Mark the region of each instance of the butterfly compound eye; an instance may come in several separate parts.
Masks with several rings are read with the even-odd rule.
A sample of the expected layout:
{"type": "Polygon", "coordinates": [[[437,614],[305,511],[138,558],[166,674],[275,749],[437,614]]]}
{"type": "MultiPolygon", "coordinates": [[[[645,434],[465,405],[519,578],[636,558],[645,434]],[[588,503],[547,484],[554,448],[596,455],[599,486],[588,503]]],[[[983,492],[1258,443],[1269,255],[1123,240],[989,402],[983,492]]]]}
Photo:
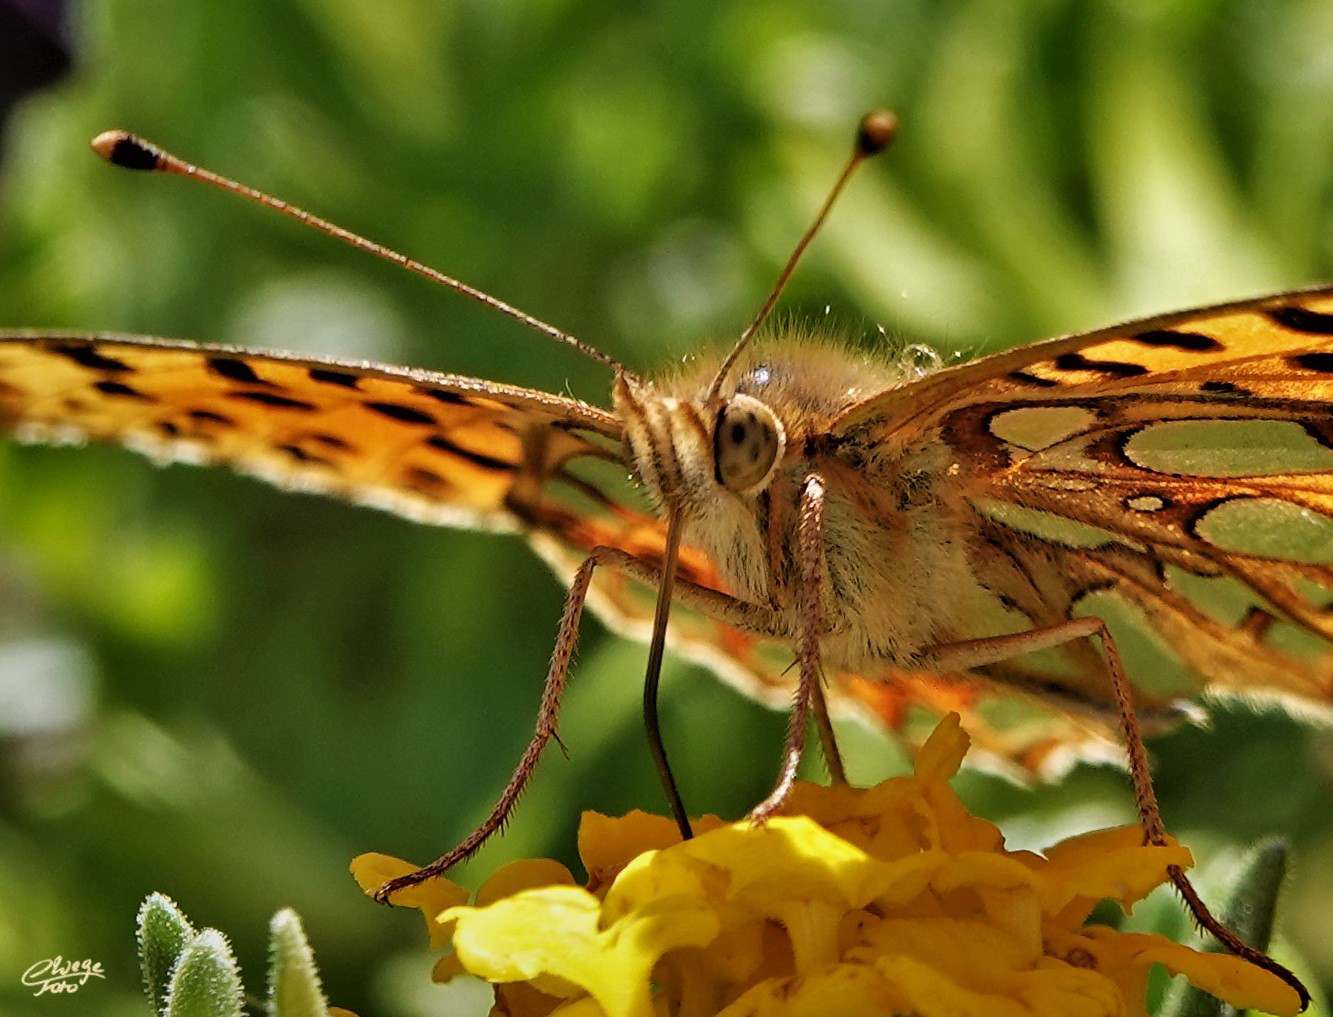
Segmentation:
{"type": "Polygon", "coordinates": [[[773,411],[761,401],[748,395],[739,394],[732,397],[720,411],[717,417],[714,434],[714,459],[716,480],[731,491],[743,494],[755,494],[767,485],[785,448],[785,430],[773,411]]]}

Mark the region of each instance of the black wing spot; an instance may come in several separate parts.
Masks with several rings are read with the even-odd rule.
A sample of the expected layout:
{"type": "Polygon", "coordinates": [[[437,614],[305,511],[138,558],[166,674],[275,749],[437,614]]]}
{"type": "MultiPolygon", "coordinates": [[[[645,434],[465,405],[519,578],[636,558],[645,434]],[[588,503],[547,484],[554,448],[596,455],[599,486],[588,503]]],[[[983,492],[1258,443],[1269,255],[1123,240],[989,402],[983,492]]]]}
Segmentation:
{"type": "Polygon", "coordinates": [[[369,401],[363,404],[366,409],[393,420],[404,423],[433,426],[437,426],[438,422],[434,417],[427,413],[409,406],[394,403],[374,401],[369,401]]]}
{"type": "Polygon", "coordinates": [[[472,401],[467,397],[461,394],[446,390],[427,387],[420,387],[415,390],[422,395],[448,405],[472,405],[472,401]]]}
{"type": "Polygon", "coordinates": [[[132,367],[122,361],[103,355],[91,346],[79,345],[53,345],[48,348],[53,352],[66,358],[83,367],[111,373],[121,373],[133,371],[132,367]]]}
{"type": "Polygon", "coordinates": [[[1333,374],[1333,352],[1314,352],[1294,356],[1290,358],[1290,362],[1293,366],[1307,370],[1329,374],[1333,374]]]}
{"type": "Polygon", "coordinates": [[[351,447],[347,442],[342,439],[330,434],[320,432],[308,434],[308,439],[312,442],[332,449],[336,449],[342,451],[351,451],[351,447]]]}
{"type": "Polygon", "coordinates": [[[231,398],[248,401],[273,408],[306,411],[313,411],[317,409],[315,405],[305,401],[264,391],[247,392],[229,392],[231,398]]]}
{"type": "Polygon", "coordinates": [[[1132,336],[1134,340],[1148,346],[1173,348],[1191,352],[1210,352],[1224,350],[1224,345],[1212,337],[1198,333],[1166,329],[1146,331],[1132,336]]]}
{"type": "Polygon", "coordinates": [[[451,487],[450,483],[443,477],[433,471],[419,467],[411,467],[403,474],[403,483],[410,489],[429,495],[435,495],[451,487]]]}
{"type": "Polygon", "coordinates": [[[233,419],[218,413],[208,410],[190,410],[187,415],[191,419],[199,423],[218,425],[224,427],[235,427],[236,423],[233,419]]]}
{"type": "Polygon", "coordinates": [[[232,381],[269,387],[278,387],[258,375],[251,366],[241,359],[218,356],[208,357],[206,362],[209,370],[213,373],[232,381]]]}
{"type": "Polygon", "coordinates": [[[441,436],[437,435],[427,439],[425,445],[444,453],[461,458],[474,465],[484,469],[500,472],[513,472],[514,466],[509,462],[464,448],[441,436]]]}
{"type": "Polygon", "coordinates": [[[1059,355],[1053,362],[1056,369],[1068,371],[1090,371],[1120,377],[1135,377],[1149,374],[1149,369],[1143,365],[1125,362],[1092,360],[1079,353],[1072,352],[1059,355]]]}
{"type": "Polygon", "coordinates": [[[1201,392],[1247,396],[1251,394],[1246,390],[1228,381],[1213,380],[1204,382],[1199,387],[1201,392]]]}
{"type": "Polygon", "coordinates": [[[331,461],[311,453],[294,444],[279,444],[274,446],[275,451],[285,454],[298,462],[305,464],[325,466],[332,466],[331,461]]]}
{"type": "Polygon", "coordinates": [[[1262,641],[1272,628],[1277,619],[1273,614],[1257,606],[1251,606],[1236,628],[1249,635],[1257,641],[1262,641]]]}
{"type": "Polygon", "coordinates": [[[155,402],[154,398],[137,390],[126,384],[116,381],[105,380],[94,383],[93,388],[107,396],[129,399],[144,402],[155,402]]]}
{"type": "Polygon", "coordinates": [[[1333,314],[1319,312],[1295,305],[1289,305],[1284,307],[1276,308],[1268,312],[1269,317],[1276,323],[1285,328],[1299,332],[1320,335],[1333,335],[1333,314]]]}
{"type": "Polygon", "coordinates": [[[1058,387],[1060,383],[1054,380],[1037,376],[1024,371],[1012,371],[1007,376],[1010,380],[1023,385],[1042,388],[1058,387]]]}
{"type": "Polygon", "coordinates": [[[308,373],[310,378],[314,381],[350,389],[357,389],[360,379],[355,375],[348,372],[326,368],[311,368],[308,373]]]}

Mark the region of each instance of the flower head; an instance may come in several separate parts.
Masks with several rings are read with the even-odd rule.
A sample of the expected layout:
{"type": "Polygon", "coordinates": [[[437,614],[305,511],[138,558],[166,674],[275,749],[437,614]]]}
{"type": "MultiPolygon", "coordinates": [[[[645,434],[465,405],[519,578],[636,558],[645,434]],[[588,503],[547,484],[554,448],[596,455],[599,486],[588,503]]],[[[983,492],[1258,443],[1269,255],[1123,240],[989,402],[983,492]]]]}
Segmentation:
{"type": "MultiPolygon", "coordinates": [[[[438,980],[466,970],[496,984],[496,1013],[516,1017],[709,1017],[913,1013],[924,1015],[1144,1015],[1146,979],[1157,962],[1231,1004],[1293,1015],[1300,1006],[1294,990],[1271,974],[1230,955],[1197,952],[1161,937],[1084,924],[1093,906],[1109,897],[1127,909],[1167,878],[1167,866],[1190,866],[1191,854],[1180,845],[1145,846],[1137,826],[1101,831],[1061,842],[1043,854],[1007,850],[997,827],[968,813],[948,784],[966,752],[967,738],[953,715],[941,723],[919,755],[914,776],[894,778],[867,790],[798,784],[786,814],[761,825],[705,820],[692,840],[681,843],[669,820],[637,813],[618,819],[586,814],[579,837],[587,887],[554,862],[520,862],[499,870],[467,905],[464,891],[440,879],[393,900],[423,908],[435,943],[448,938],[454,950],[435,967],[438,980]]],[[[383,856],[361,856],[352,867],[367,890],[405,869],[386,870],[383,856]]]]}

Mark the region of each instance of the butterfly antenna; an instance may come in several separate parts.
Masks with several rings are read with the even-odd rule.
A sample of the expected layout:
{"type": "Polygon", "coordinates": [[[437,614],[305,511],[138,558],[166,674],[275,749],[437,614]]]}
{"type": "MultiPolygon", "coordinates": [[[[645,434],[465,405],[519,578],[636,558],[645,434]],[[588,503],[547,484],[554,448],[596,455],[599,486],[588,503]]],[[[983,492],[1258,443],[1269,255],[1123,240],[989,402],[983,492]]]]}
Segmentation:
{"type": "Polygon", "coordinates": [[[224,191],[243,197],[463,295],[505,315],[622,373],[626,370],[613,358],[571,335],[497,298],[411,258],[266,193],[187,162],[144,140],[122,130],[111,130],[100,134],[91,141],[92,149],[112,164],[128,169],[172,174],[198,180],[224,191]]]}
{"type": "Polygon", "coordinates": [[[802,255],[826,219],[833,205],[858,166],[867,159],[883,151],[897,135],[898,119],[889,112],[880,110],[869,113],[859,123],[852,154],[815,218],[795,247],[763,305],[725,358],[709,391],[707,401],[711,403],[717,400],[727,376],[741,354],[770,314],[802,255]]]}

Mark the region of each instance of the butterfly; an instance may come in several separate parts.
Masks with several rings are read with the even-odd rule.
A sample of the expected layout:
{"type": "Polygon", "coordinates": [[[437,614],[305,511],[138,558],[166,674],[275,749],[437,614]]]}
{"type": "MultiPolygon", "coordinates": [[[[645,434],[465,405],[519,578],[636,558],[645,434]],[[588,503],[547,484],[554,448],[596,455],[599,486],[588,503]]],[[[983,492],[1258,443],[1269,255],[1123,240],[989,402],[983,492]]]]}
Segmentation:
{"type": "MultiPolygon", "coordinates": [[[[1333,696],[1333,291],[1329,285],[1157,316],[943,367],[859,352],[818,329],[749,330],[740,344],[649,380],[598,354],[614,373],[609,407],[498,382],[406,368],[133,336],[11,331],[0,336],[0,425],[24,442],[118,442],[161,461],[223,465],[284,487],[342,498],[428,523],[521,533],[570,585],[535,743],[515,773],[525,779],[550,737],[584,603],[624,634],[663,641],[760,701],[787,705],[802,688],[787,755],[800,750],[807,710],[864,712],[913,741],[943,712],[958,711],[981,751],[1010,772],[1055,775],[1079,756],[1117,754],[1117,727],[1172,723],[1205,694],[1273,700],[1326,712],[1333,696]],[[1148,644],[1168,668],[1140,668],[1119,645],[1148,644]]],[[[154,169],[161,153],[131,149],[122,158],[154,169]]],[[[501,821],[522,787],[506,788],[501,821]]]]}
{"type": "MultiPolygon", "coordinates": [[[[1071,646],[1069,662],[1004,660],[953,674],[913,668],[923,648],[977,632],[992,616],[1016,631],[1049,627],[1074,616],[1083,599],[1112,592],[1137,610],[1179,657],[1188,674],[1158,690],[1135,674],[1141,717],[1168,721],[1180,700],[1208,693],[1322,706],[1333,698],[1326,645],[1333,637],[1333,292],[1327,286],[1166,315],[1037,344],[908,379],[911,370],[848,352],[823,335],[791,334],[758,343],[738,366],[735,393],[771,406],[802,469],[821,462],[837,499],[826,523],[831,606],[859,622],[833,635],[825,663],[831,704],[868,708],[893,729],[919,733],[926,717],[960,708],[996,762],[1045,776],[1106,741],[1110,695],[1097,667],[1071,646]],[[1005,728],[993,719],[1026,705],[1021,722],[1005,728]]],[[[0,336],[0,425],[26,443],[120,443],[160,461],[223,465],[290,489],[337,497],[433,524],[521,533],[567,580],[595,547],[617,548],[631,568],[595,577],[587,603],[617,630],[643,639],[651,623],[656,570],[667,550],[664,522],[612,489],[626,466],[654,487],[680,465],[642,445],[626,451],[627,428],[643,428],[648,398],[688,402],[716,364],[706,359],[628,396],[620,413],[564,396],[436,372],[143,337],[18,331],[0,336]]],[[[790,631],[761,632],[724,606],[709,618],[710,593],[757,605],[788,594],[793,569],[791,475],[778,475],[755,495],[727,495],[726,505],[741,521],[703,519],[685,529],[676,574],[701,595],[672,619],[673,647],[761,701],[785,705],[790,695],[790,631]]],[[[711,423],[689,410],[669,425],[711,439],[711,423]]]]}

